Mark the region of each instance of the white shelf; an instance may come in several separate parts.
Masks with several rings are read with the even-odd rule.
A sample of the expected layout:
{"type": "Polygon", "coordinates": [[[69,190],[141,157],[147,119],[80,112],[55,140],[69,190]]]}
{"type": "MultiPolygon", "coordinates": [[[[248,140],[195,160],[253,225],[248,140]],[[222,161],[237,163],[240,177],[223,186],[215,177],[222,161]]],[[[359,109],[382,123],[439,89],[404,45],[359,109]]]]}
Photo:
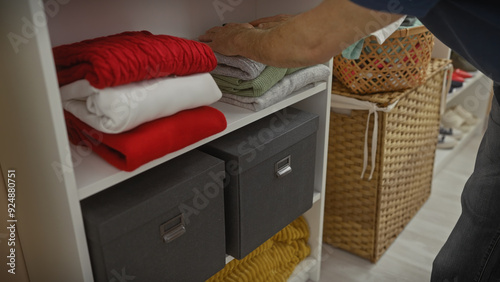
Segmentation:
{"type": "Polygon", "coordinates": [[[235,258],[229,255],[226,255],[225,263],[227,264],[233,260],[235,258]]]}
{"type": "Polygon", "coordinates": [[[462,87],[457,88],[453,89],[452,93],[447,94],[447,98],[446,102],[447,104],[451,104],[456,98],[460,96],[467,91],[469,87],[479,81],[480,79],[485,77],[481,72],[477,71],[476,72],[472,72],[470,73],[474,76],[473,77],[466,79],[463,83],[462,87]]]}
{"type": "Polygon", "coordinates": [[[288,282],[303,282],[308,280],[310,271],[316,266],[318,262],[314,258],[308,257],[307,258],[300,262],[296,267],[293,272],[290,276],[288,280],[288,282]]]}
{"type": "Polygon", "coordinates": [[[485,120],[485,115],[488,111],[487,107],[489,102],[492,83],[492,81],[482,73],[479,71],[471,72],[474,76],[465,80],[462,87],[454,89],[452,93],[447,94],[446,107],[449,108],[457,105],[461,105],[467,108],[473,114],[478,117],[478,123],[471,128],[458,143],[458,144],[451,149],[436,149],[436,152],[434,166],[434,174],[439,173],[446,164],[450,162],[455,155],[459,151],[470,141],[472,137],[478,134],[482,134],[485,120]]]}
{"type": "Polygon", "coordinates": [[[434,166],[434,175],[440,172],[446,164],[450,162],[453,157],[475,136],[482,133],[483,128],[484,124],[483,120],[479,120],[479,122],[468,132],[463,136],[461,140],[459,140],[458,144],[451,149],[436,149],[435,159],[434,166]]]}
{"type": "Polygon", "coordinates": [[[211,105],[224,113],[227,121],[227,127],[224,131],[206,138],[179,150],[152,161],[142,166],[131,172],[122,171],[112,166],[95,153],[85,152],[82,157],[82,150],[73,145],[71,147],[73,158],[79,160],[74,169],[75,177],[78,189],[78,195],[80,200],[84,199],[109,187],[116,184],[189,151],[209,142],[217,138],[242,127],[274,112],[312,96],[326,89],[326,83],[318,83],[318,84],[303,91],[299,91],[291,95],[286,99],[277,103],[269,108],[256,112],[225,103],[219,102],[211,105]]]}
{"type": "Polygon", "coordinates": [[[319,192],[314,192],[313,199],[313,204],[314,204],[320,200],[321,198],[321,193],[319,192]]]}
{"type": "Polygon", "coordinates": [[[222,132],[148,163],[132,172],[118,170],[86,148],[69,145],[59,93],[56,71],[51,47],[129,30],[148,30],[156,34],[169,34],[186,38],[196,38],[209,27],[218,26],[225,22],[241,22],[280,13],[296,14],[320,4],[321,0],[305,1],[298,0],[266,2],[254,0],[231,3],[232,10],[225,10],[221,15],[211,1],[186,0],[182,1],[165,0],[129,1],[125,4],[119,0],[95,1],[75,0],[55,5],[42,5],[35,0],[0,1],[3,23],[0,28],[3,34],[15,34],[25,39],[17,45],[11,43],[7,37],[0,41],[2,63],[0,67],[5,77],[0,86],[5,103],[0,103],[1,126],[8,134],[3,135],[0,150],[3,165],[14,168],[19,172],[19,185],[24,187],[16,192],[16,199],[24,203],[16,212],[21,219],[17,231],[23,247],[15,256],[25,262],[27,274],[32,280],[89,282],[94,280],[80,204],[81,200],[178,156],[285,107],[291,106],[320,115],[316,150],[315,193],[313,207],[303,215],[309,224],[311,253],[308,260],[317,262],[312,266],[304,261],[300,267],[309,280],[319,281],[321,261],[324,197],[327,146],[331,79],[306,90],[297,92],[280,102],[259,112],[254,112],[223,103],[213,104],[227,116],[228,128],[222,132]],[[36,37],[26,33],[20,19],[26,19],[36,26],[36,37]],[[58,270],[54,271],[53,265],[58,265],[58,270]]]}

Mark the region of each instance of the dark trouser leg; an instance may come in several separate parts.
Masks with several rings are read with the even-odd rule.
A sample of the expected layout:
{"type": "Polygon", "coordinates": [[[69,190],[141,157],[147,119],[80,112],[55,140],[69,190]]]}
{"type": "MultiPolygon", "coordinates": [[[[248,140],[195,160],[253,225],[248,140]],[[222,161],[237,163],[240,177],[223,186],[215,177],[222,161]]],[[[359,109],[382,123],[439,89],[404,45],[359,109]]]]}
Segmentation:
{"type": "MultiPolygon", "coordinates": [[[[434,261],[431,281],[447,281],[451,282],[468,281],[500,281],[500,108],[496,98],[494,96],[487,130],[479,148],[474,171],[466,184],[462,194],[462,213],[455,227],[434,261]]],[[[500,93],[500,88],[498,84],[494,89],[496,94],[500,93]]]]}

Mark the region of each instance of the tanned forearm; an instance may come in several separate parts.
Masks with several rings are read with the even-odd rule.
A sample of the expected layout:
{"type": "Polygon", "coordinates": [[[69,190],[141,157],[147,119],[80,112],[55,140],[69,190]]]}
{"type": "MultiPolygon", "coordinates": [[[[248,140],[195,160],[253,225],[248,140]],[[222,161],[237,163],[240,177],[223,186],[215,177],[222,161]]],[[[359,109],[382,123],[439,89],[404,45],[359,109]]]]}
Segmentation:
{"type": "Polygon", "coordinates": [[[209,30],[204,36],[200,36],[200,40],[205,41],[216,51],[226,55],[240,55],[270,65],[281,67],[288,67],[307,66],[325,62],[351,44],[370,33],[385,26],[398,19],[402,15],[394,15],[372,11],[354,4],[347,0],[325,0],[315,8],[277,24],[273,28],[263,29],[255,28],[249,24],[231,24],[226,27],[219,27],[209,30]]]}

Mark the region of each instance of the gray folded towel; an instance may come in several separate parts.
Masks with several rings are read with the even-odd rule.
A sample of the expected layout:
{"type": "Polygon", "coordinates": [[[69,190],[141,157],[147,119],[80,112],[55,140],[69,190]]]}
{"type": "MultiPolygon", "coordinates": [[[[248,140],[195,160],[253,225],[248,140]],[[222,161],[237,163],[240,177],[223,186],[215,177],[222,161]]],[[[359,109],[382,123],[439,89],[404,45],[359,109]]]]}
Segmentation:
{"type": "Polygon", "coordinates": [[[244,80],[250,80],[254,79],[259,76],[264,69],[265,69],[266,65],[244,57],[240,56],[226,56],[215,52],[214,53],[218,63],[215,69],[210,73],[213,74],[228,76],[238,78],[244,80]]]}
{"type": "Polygon", "coordinates": [[[259,111],[268,107],[282,100],[292,93],[302,88],[310,87],[314,86],[314,83],[321,81],[326,81],[331,74],[330,69],[326,66],[321,64],[315,66],[309,67],[298,71],[286,76],[265,93],[259,97],[246,97],[232,94],[224,93],[222,97],[219,101],[255,111],[259,111]]]}

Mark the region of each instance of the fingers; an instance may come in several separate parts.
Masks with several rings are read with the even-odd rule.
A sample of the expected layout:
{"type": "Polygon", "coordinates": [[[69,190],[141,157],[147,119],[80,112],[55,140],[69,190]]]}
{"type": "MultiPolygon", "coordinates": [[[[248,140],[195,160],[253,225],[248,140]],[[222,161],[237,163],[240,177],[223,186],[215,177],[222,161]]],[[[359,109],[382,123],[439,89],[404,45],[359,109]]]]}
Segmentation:
{"type": "Polygon", "coordinates": [[[208,33],[208,31],[204,34],[199,36],[198,39],[199,41],[204,42],[211,42],[212,40],[212,34],[208,33]]]}
{"type": "Polygon", "coordinates": [[[223,27],[220,27],[216,26],[206,31],[205,34],[199,36],[198,39],[199,40],[203,42],[211,42],[213,38],[213,36],[223,27]]]}
{"type": "Polygon", "coordinates": [[[217,26],[210,29],[205,32],[205,34],[199,36],[198,39],[200,41],[208,44],[213,50],[225,55],[236,55],[237,51],[234,46],[232,42],[235,37],[239,34],[243,33],[254,28],[253,26],[247,23],[229,23],[224,26],[217,26]]]}
{"type": "Polygon", "coordinates": [[[211,42],[212,40],[210,35],[206,34],[202,35],[201,34],[198,38],[199,41],[204,42],[211,42]]]}
{"type": "Polygon", "coordinates": [[[212,42],[217,34],[223,32],[234,29],[243,28],[251,28],[256,27],[262,29],[269,29],[293,17],[292,15],[284,14],[280,14],[274,16],[261,18],[245,24],[239,23],[227,23],[223,26],[219,26],[213,27],[205,32],[205,34],[199,36],[198,39],[203,42],[212,42]]]}
{"type": "Polygon", "coordinates": [[[239,31],[247,29],[251,29],[255,28],[251,25],[247,23],[228,23],[223,26],[219,26],[213,27],[208,30],[202,35],[198,37],[198,41],[199,40],[203,42],[210,42],[214,40],[218,37],[231,36],[233,36],[239,31]]]}

